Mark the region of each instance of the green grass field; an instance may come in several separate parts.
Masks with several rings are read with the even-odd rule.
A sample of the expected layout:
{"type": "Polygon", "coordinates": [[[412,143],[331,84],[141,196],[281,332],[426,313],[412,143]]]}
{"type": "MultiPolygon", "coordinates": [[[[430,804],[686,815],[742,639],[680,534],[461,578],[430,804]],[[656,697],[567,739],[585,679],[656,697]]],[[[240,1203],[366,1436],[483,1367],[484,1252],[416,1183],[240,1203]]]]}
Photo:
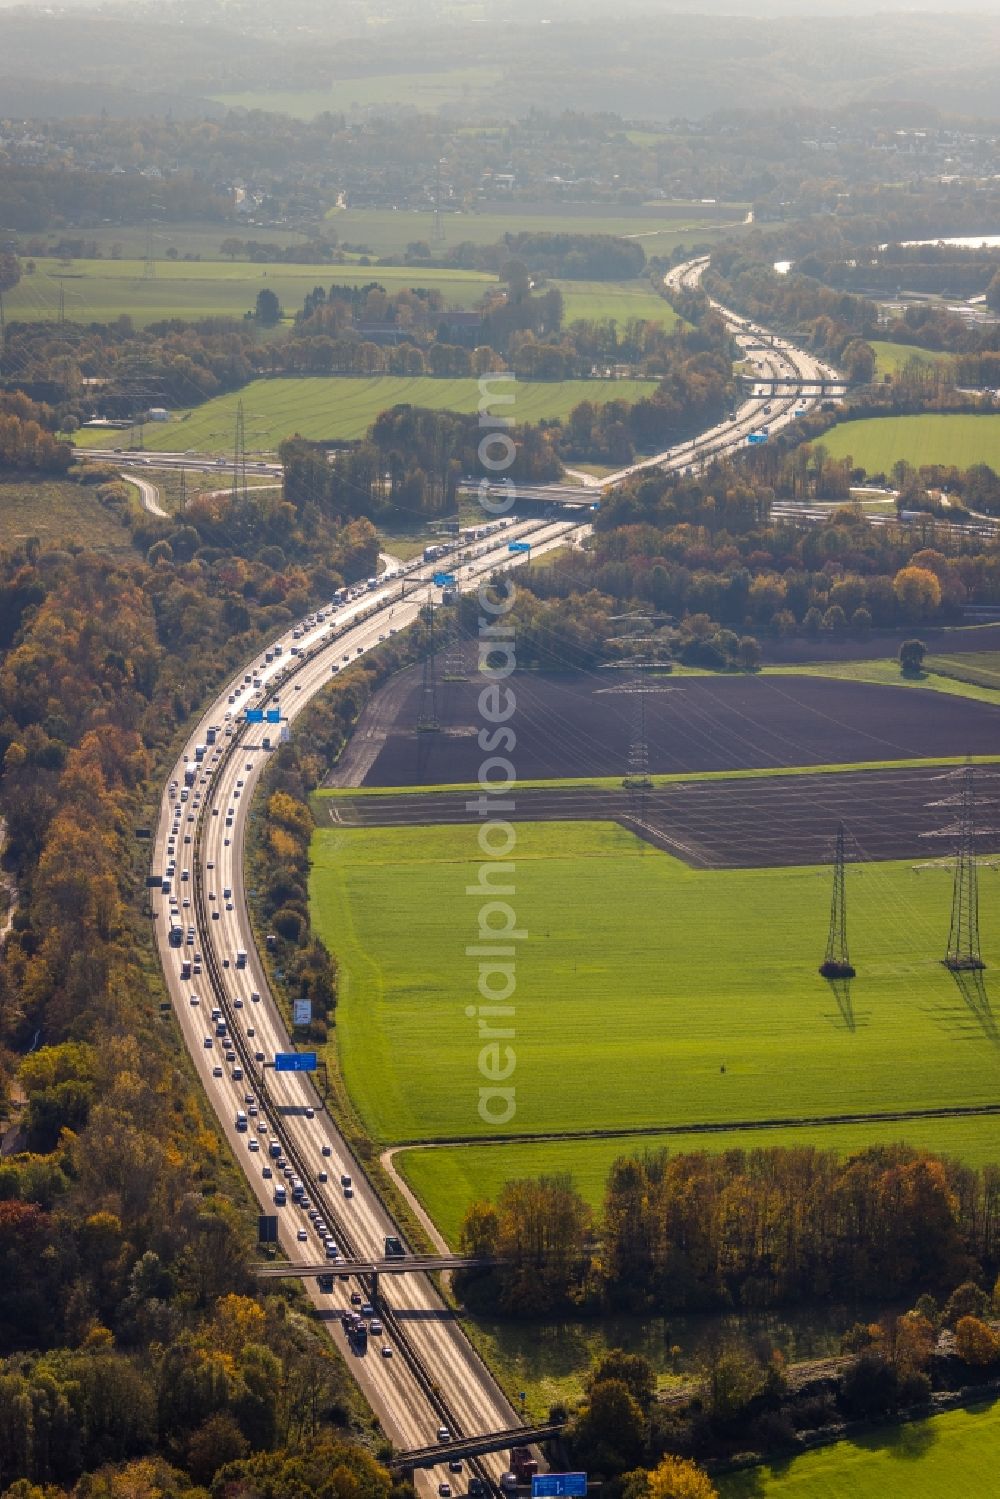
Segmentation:
{"type": "MultiPolygon", "coordinates": [[[[853,773],[858,771],[950,767],[972,763],[993,765],[998,757],[991,755],[959,756],[872,762],[851,762],[818,766],[778,767],[655,774],[649,778],[654,786],[703,781],[853,773]]],[[[311,793],[310,799],[316,819],[321,825],[329,819],[324,807],[329,800],[344,801],[361,798],[376,798],[464,790],[477,791],[477,783],[392,787],[383,786],[323,788],[311,793]]],[[[522,790],[537,789],[615,790],[621,787],[621,777],[609,776],[518,781],[522,790]]],[[[786,670],[821,673],[822,666],[790,668],[786,670]]],[[[859,668],[862,663],[844,663],[859,668]]],[[[337,818],[344,814],[338,807],[337,818]]]]}
{"type": "Polygon", "coordinates": [[[656,294],[646,279],[633,282],[586,282],[558,281],[553,283],[562,292],[564,303],[564,326],[578,320],[600,321],[614,320],[622,329],[629,319],[642,319],[660,324],[669,330],[675,327],[680,320],[668,302],[656,294]]]}
{"type": "Polygon", "coordinates": [[[888,473],[895,462],[902,458],[916,467],[931,464],[954,465],[963,470],[980,462],[1000,471],[1000,415],[920,414],[840,423],[822,436],[822,442],[832,458],[841,459],[850,456],[855,466],[865,469],[869,474],[888,473]]]}
{"type": "Polygon", "coordinates": [[[427,72],[364,75],[356,78],[334,79],[328,90],[308,89],[299,91],[267,90],[219,94],[212,97],[228,107],[270,111],[308,120],[321,113],[388,105],[407,105],[428,113],[435,113],[442,107],[459,105],[474,106],[485,92],[498,89],[505,73],[498,65],[427,72]]]}
{"type": "MultiPolygon", "coordinates": [[[[444,245],[446,249],[465,241],[488,245],[500,241],[505,233],[530,232],[567,232],[638,237],[648,257],[668,254],[678,245],[708,244],[739,229],[745,219],[746,207],[741,204],[654,204],[642,210],[603,209],[593,206],[570,207],[525,205],[514,201],[502,210],[443,214],[444,245]]],[[[342,244],[364,244],[376,255],[400,255],[411,241],[433,242],[434,224],[432,212],[336,208],[329,211],[326,219],[342,244]]]]}
{"type": "Polygon", "coordinates": [[[947,655],[932,655],[925,659],[935,672],[956,682],[986,689],[986,698],[993,700],[992,693],[1000,689],[1000,651],[983,651],[974,653],[951,656],[947,655]]]}
{"type": "MultiPolygon", "coordinates": [[[[383,376],[367,378],[333,376],[256,380],[238,392],[219,397],[187,412],[178,412],[173,421],[145,426],[144,441],[148,449],[228,453],[232,449],[237,403],[241,399],[245,409],[248,451],[273,451],[284,438],[295,433],[311,439],[355,439],[363,437],[380,412],[399,403],[470,413],[477,411],[481,397],[478,380],[383,376]]],[[[507,413],[520,423],[566,416],[584,398],[598,402],[618,397],[632,402],[655,389],[655,381],[573,380],[559,382],[519,381],[512,388],[516,400],[507,413]]],[[[75,438],[80,446],[108,446],[108,431],[80,431],[75,438]]]]}
{"type": "Polygon", "coordinates": [[[1000,1404],[990,1403],[947,1412],[921,1421],[887,1427],[795,1458],[778,1468],[753,1469],[718,1480],[721,1499],[953,1499],[959,1495],[986,1499],[997,1492],[996,1456],[1000,1439],[1000,1404]]]}
{"type": "Polygon", "coordinates": [[[949,362],[953,356],[941,351],[932,351],[910,345],[873,339],[871,346],[875,352],[877,373],[895,375],[912,359],[924,364],[939,364],[949,362]]]}
{"type": "Polygon", "coordinates": [[[745,1310],[736,1313],[672,1314],[669,1318],[646,1315],[618,1315],[549,1321],[534,1319],[492,1321],[482,1318],[466,1322],[467,1330],[506,1390],[516,1399],[522,1391],[526,1394],[525,1413],[530,1420],[545,1421],[554,1402],[574,1403],[584,1398],[586,1375],[605,1353],[614,1347],[643,1355],[653,1367],[660,1390],[691,1380],[721,1338],[760,1339],[792,1361],[830,1356],[839,1351],[840,1334],[859,1317],[860,1307],[816,1306],[756,1312],[745,1310]]]}
{"type": "Polygon", "coordinates": [[[417,1194],[448,1241],[455,1247],[466,1206],[477,1200],[495,1200],[505,1181],[567,1172],[588,1203],[599,1208],[610,1166],[620,1155],[667,1149],[671,1154],[810,1145],[847,1155],[871,1144],[900,1142],[954,1157],[974,1166],[1000,1162],[1000,1118],[987,1116],[753,1130],[620,1136],[612,1138],[544,1140],[515,1143],[405,1148],[395,1158],[396,1167],[417,1194]]]}
{"type": "Polygon", "coordinates": [[[987,669],[979,674],[972,664],[978,657],[978,653],[968,658],[970,664],[965,667],[963,657],[939,657],[929,654],[925,659],[925,669],[919,677],[903,677],[897,659],[848,661],[764,667],[764,675],[811,675],[900,687],[908,689],[919,688],[996,704],[996,690],[1000,685],[1000,675],[987,669]]]}
{"type": "Polygon", "coordinates": [[[0,484],[0,545],[14,545],[35,535],[45,545],[65,546],[71,544],[87,547],[99,552],[118,554],[133,551],[130,532],[96,497],[94,487],[78,484],[71,480],[37,479],[4,479],[0,484]]]}
{"type": "MultiPolygon", "coordinates": [[[[337,1033],[345,1082],[369,1130],[378,1140],[395,1141],[770,1119],[806,1120],[827,1114],[984,1103],[995,1100],[1000,1032],[988,1008],[963,995],[940,962],[951,904],[947,870],[916,873],[905,863],[853,867],[848,873],[852,952],[859,971],[848,1018],[816,971],[825,940],[829,874],[824,868],[703,871],[690,869],[608,823],[523,824],[518,830],[515,907],[528,934],[517,949],[515,1118],[500,1131],[479,1118],[478,1034],[465,1009],[476,1001],[477,963],[464,949],[477,938],[478,899],[464,893],[477,876],[476,834],[469,828],[321,830],[314,836],[311,893],[315,927],[342,964],[337,1033]],[[711,919],[711,950],[703,937],[711,919]]],[[[1000,932],[989,918],[999,874],[983,872],[984,951],[989,963],[1000,961],[1000,932]]]]}
{"type": "MultiPolygon", "coordinates": [[[[255,264],[219,260],[194,262],[157,260],[155,278],[145,279],[143,260],[76,260],[66,263],[51,259],[38,259],[35,273],[23,275],[17,286],[4,295],[7,321],[57,319],[61,289],[64,293],[66,318],[78,322],[102,321],[127,313],[138,326],[169,317],[193,319],[215,316],[241,317],[254,308],[257,292],[266,287],[276,292],[287,315],[300,310],[305,296],[315,285],[363,285],[376,280],[391,292],[414,286],[439,288],[448,306],[472,307],[497,278],[481,272],[350,265],[315,265],[255,264]]],[[[216,235],[219,243],[228,231],[221,226],[216,235]]]]}

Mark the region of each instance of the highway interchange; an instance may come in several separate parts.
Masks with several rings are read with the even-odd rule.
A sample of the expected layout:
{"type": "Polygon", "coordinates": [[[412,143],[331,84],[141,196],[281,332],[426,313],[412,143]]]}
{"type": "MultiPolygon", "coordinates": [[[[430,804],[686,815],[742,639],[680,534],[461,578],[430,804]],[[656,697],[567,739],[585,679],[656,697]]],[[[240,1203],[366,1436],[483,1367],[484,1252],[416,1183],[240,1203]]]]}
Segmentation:
{"type": "MultiPolygon", "coordinates": [[[[507,551],[511,540],[529,540],[535,557],[585,536],[589,517],[585,508],[578,516],[510,520],[488,537],[435,564],[415,563],[337,607],[328,606],[280,636],[281,654],[269,663],[263,650],[228,682],[192,729],[164,789],[152,851],[152,874],[161,877],[173,866],[168,890],[152,888],[153,926],[171,1000],[193,1065],[263,1212],[278,1216],[280,1248],[290,1261],[314,1265],[325,1257],[324,1238],[331,1234],[345,1257],[380,1259],[397,1227],[320,1100],[307,1073],[275,1072],[273,1056],[293,1048],[254,942],[244,880],[245,835],[255,788],[268,760],[264,737],[277,744],[278,726],[246,723],[247,707],[280,707],[283,733],[288,731],[311,698],[339,671],[415,620],[431,589],[432,572],[444,565],[456,574],[459,589],[474,589],[497,568],[515,567],[527,557],[507,551]],[[304,1182],[311,1206],[274,1206],[272,1191],[287,1170],[304,1182]],[[182,946],[172,946],[169,934],[171,911],[182,925],[182,946]],[[198,954],[200,972],[182,980],[181,964],[198,954]],[[245,1134],[236,1128],[237,1110],[250,1110],[253,1106],[245,1134]],[[207,745],[211,725],[217,737],[196,765],[195,745],[207,745]],[[270,1140],[280,1141],[284,1169],[269,1155],[270,1140]],[[227,1035],[217,1036],[212,1009],[221,1010],[227,1035]],[[182,800],[186,769],[194,768],[194,785],[182,800]],[[320,1214],[326,1230],[318,1230],[309,1213],[320,1214]],[[341,1177],[351,1176],[351,1193],[345,1196],[341,1177]]],[[[426,1274],[410,1274],[382,1282],[378,1313],[383,1329],[360,1354],[346,1337],[339,1320],[353,1293],[368,1296],[368,1287],[335,1276],[332,1293],[321,1291],[314,1275],[304,1279],[306,1289],[396,1449],[413,1450],[432,1444],[441,1425],[457,1438],[509,1430],[519,1419],[426,1274]]],[[[742,445],[759,419],[764,400],[753,397],[714,432],[600,482],[600,489],[646,467],[682,468],[742,445]]],[[[442,1462],[416,1479],[428,1494],[450,1480],[463,1493],[470,1473],[495,1485],[507,1463],[497,1455],[472,1459],[456,1479],[442,1462]]],[[[769,374],[810,380],[827,373],[815,360],[779,340],[760,361],[769,374]]],[[[793,394],[769,399],[771,430],[785,424],[808,401],[793,394]]],[[[195,467],[190,455],[157,455],[155,465],[195,467]]],[[[671,272],[679,281],[699,279],[702,261],[671,272]]],[[[578,504],[594,503],[595,489],[581,485],[578,504]]],[[[761,332],[741,327],[736,335],[756,344],[761,332]]],[[[229,465],[203,459],[204,466],[218,473],[229,465]]],[[[143,485],[144,504],[156,501],[143,485]]]]}

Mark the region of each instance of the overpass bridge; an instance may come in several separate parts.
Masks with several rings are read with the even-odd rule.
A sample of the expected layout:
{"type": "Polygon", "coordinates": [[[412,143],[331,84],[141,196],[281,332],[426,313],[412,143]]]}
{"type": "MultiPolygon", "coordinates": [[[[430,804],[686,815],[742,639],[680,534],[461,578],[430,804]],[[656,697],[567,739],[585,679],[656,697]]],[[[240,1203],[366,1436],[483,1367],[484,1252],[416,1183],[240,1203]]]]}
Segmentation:
{"type": "Polygon", "coordinates": [[[516,1427],[477,1437],[457,1437],[447,1443],[438,1443],[422,1448],[396,1453],[388,1465],[391,1471],[400,1473],[420,1468],[432,1468],[440,1463],[453,1459],[470,1458],[542,1442],[558,1435],[562,1429],[564,1422],[551,1422],[545,1425],[516,1427]]]}
{"type": "Polygon", "coordinates": [[[282,1261],[260,1263],[253,1268],[259,1279],[296,1278],[307,1278],[318,1275],[369,1276],[384,1274],[428,1273],[475,1268],[486,1268],[498,1263],[491,1259],[458,1255],[428,1255],[413,1254],[360,1259],[341,1256],[316,1262],[282,1261]]]}
{"type": "Polygon", "coordinates": [[[850,383],[843,379],[829,378],[809,379],[790,376],[776,377],[739,374],[737,378],[738,383],[755,394],[784,395],[843,395],[850,387],[850,383]]]}

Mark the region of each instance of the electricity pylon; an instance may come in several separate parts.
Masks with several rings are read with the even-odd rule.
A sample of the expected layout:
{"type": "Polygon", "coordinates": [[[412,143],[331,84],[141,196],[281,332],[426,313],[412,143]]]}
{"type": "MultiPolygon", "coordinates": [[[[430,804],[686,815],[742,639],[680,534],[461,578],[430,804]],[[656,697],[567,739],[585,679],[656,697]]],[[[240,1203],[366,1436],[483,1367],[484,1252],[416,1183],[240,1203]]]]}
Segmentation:
{"type": "Polygon", "coordinates": [[[232,499],[246,501],[246,418],[243,414],[243,402],[239,399],[235,405],[235,443],[232,452],[232,499]]]}
{"type": "Polygon", "coordinates": [[[437,647],[434,620],[434,601],[430,589],[426,612],[428,631],[427,651],[424,655],[420,707],[417,723],[418,732],[435,732],[441,727],[438,714],[436,661],[437,647]]]}
{"type": "Polygon", "coordinates": [[[958,772],[940,778],[953,780],[959,777],[961,784],[957,793],[929,804],[935,807],[957,807],[959,815],[957,821],[923,836],[951,837],[954,841],[954,871],[951,916],[947,951],[942,963],[952,971],[976,971],[986,968],[981,953],[979,922],[978,869],[975,848],[975,839],[994,832],[994,828],[977,825],[975,799],[975,771],[971,763],[958,772]]]}
{"type": "Polygon", "coordinates": [[[856,970],[850,961],[846,928],[845,848],[843,822],[838,825],[835,848],[829,926],[825,958],[819,970],[820,974],[829,979],[842,979],[855,977],[856,970]]]}

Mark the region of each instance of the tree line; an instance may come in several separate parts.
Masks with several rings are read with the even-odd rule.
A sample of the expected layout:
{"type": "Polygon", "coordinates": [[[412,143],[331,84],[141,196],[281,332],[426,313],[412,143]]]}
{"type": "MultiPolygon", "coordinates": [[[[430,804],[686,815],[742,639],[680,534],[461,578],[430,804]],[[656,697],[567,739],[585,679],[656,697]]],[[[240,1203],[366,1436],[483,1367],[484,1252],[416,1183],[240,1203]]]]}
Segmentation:
{"type": "Polygon", "coordinates": [[[311,546],[308,514],[278,500],[285,549],[263,545],[235,505],[229,522],[213,500],[170,523],[147,519],[135,534],[151,555],[113,561],[27,542],[0,552],[0,807],[7,829],[6,857],[20,897],[0,970],[0,1080],[6,1104],[15,1072],[24,1100],[0,1172],[0,1450],[3,1484],[37,1485],[43,1499],[81,1483],[80,1499],[108,1491],[204,1499],[217,1469],[229,1463],[227,1495],[255,1493],[263,1458],[273,1459],[273,1493],[291,1497],[319,1491],[294,1475],[299,1452],[316,1442],[337,1458],[322,1495],[390,1494],[389,1476],[365,1455],[328,1445],[348,1432],[355,1397],[342,1363],[284,1292],[258,1300],[249,1267],[256,1207],[236,1189],[226,1154],[162,1004],[142,903],[149,848],[134,833],[150,820],[177,730],[232,667],[345,579],[372,570],[376,542],[368,523],[328,524],[311,546]]]}
{"type": "Polygon", "coordinates": [[[475,1303],[519,1318],[587,1304],[605,1309],[658,1312],[727,1307],[761,1307],[851,1297],[860,1285],[872,1296],[889,1299],[915,1292],[939,1293],[969,1279],[994,1281],[1000,1259],[1000,1167],[973,1168],[903,1146],[872,1147],[846,1158],[810,1147],[621,1156],[608,1173],[601,1211],[593,1214],[567,1176],[506,1182],[495,1202],[474,1202],[465,1213],[459,1240],[462,1254],[498,1260],[498,1269],[461,1272],[462,1294],[475,1303]]]}
{"type": "Polygon", "coordinates": [[[667,632],[683,647],[687,638],[709,636],[720,626],[739,635],[817,636],[960,619],[965,603],[1000,603],[1000,556],[991,541],[953,525],[937,525],[929,515],[923,524],[871,527],[859,506],[841,505],[820,522],[799,525],[770,516],[773,491],[742,470],[720,463],[703,476],[639,475],[604,498],[589,545],[527,574],[521,592],[543,602],[555,617],[561,612],[598,659],[604,617],[640,600],[673,618],[667,632]]]}

